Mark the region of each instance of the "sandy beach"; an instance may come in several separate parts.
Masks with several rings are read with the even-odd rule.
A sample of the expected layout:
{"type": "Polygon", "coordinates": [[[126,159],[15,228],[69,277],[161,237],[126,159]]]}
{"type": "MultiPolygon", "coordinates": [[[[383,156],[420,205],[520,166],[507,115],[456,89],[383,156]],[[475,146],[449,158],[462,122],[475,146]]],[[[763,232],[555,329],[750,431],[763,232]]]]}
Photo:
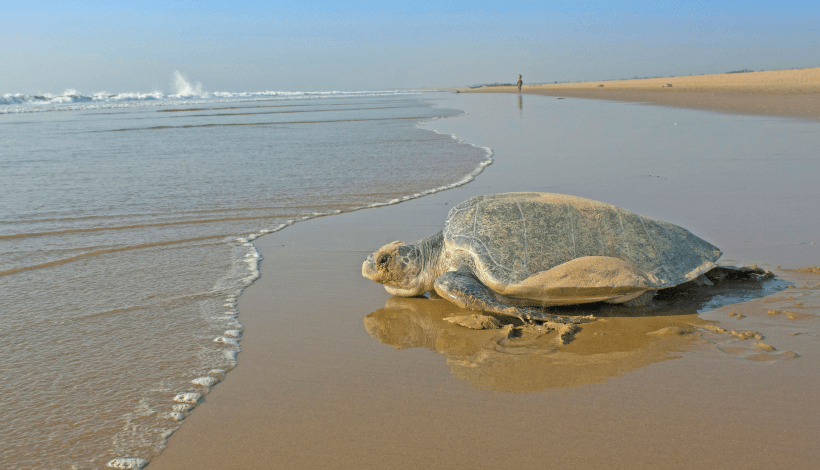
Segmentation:
{"type": "MultiPolygon", "coordinates": [[[[794,117],[820,120],[820,68],[751,72],[640,79],[530,85],[523,85],[522,93],[561,97],[571,97],[647,103],[683,108],[702,109],[729,113],[794,117]]],[[[474,89],[458,88],[460,92],[501,93],[519,92],[513,86],[486,86],[474,89]]]]}
{"type": "Polygon", "coordinates": [[[767,87],[768,72],[725,75],[725,81],[699,83],[699,77],[604,83],[525,87],[523,95],[474,93],[448,94],[442,104],[469,114],[423,125],[494,150],[494,163],[468,185],[400,204],[308,220],[253,242],[262,256],[261,277],[238,298],[239,318],[244,326],[237,366],[203,398],[149,469],[364,468],[701,468],[786,469],[812,468],[820,458],[816,443],[820,410],[816,391],[820,385],[820,274],[809,268],[820,265],[820,221],[816,216],[818,123],[779,116],[820,119],[820,69],[782,72],[798,81],[767,87]],[[415,241],[440,231],[450,207],[475,195],[511,191],[556,192],[605,201],[646,216],[681,225],[724,250],[724,264],[757,265],[775,272],[776,280],[685,291],[638,312],[597,305],[574,310],[572,314],[593,314],[599,320],[583,327],[569,345],[557,347],[549,336],[526,340],[457,327],[442,320],[460,310],[443,300],[393,298],[379,285],[361,277],[361,263],[369,253],[394,240],[415,241]],[[624,103],[574,98],[600,98],[624,103]]]}

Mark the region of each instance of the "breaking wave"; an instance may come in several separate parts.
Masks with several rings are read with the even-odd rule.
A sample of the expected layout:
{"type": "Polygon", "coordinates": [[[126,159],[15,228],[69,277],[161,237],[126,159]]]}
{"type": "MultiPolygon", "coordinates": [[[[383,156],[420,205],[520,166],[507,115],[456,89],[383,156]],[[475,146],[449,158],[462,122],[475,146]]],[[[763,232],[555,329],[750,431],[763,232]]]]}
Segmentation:
{"type": "Polygon", "coordinates": [[[58,95],[47,93],[31,95],[19,93],[0,95],[0,114],[118,108],[127,107],[156,106],[166,106],[213,103],[289,99],[309,99],[343,97],[388,96],[421,93],[413,90],[351,91],[296,92],[274,91],[240,92],[205,92],[200,82],[191,83],[181,72],[176,71],[173,76],[173,85],[175,89],[173,93],[154,91],[147,93],[132,92],[118,93],[108,93],[103,91],[89,94],[80,92],[74,89],[67,89],[58,95]]]}

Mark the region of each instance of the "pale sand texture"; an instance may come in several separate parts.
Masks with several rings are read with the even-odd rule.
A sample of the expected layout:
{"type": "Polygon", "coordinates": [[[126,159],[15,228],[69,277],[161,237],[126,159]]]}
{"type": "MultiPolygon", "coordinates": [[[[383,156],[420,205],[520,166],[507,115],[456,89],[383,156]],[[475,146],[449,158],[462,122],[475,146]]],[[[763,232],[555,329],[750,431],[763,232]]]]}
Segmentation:
{"type": "MultiPolygon", "coordinates": [[[[521,92],[560,97],[590,98],[620,101],[641,102],[677,107],[703,109],[722,112],[795,117],[820,120],[820,68],[802,69],[724,74],[592,82],[566,83],[524,86],[521,92]],[[673,87],[663,87],[669,83],[673,87]]],[[[516,87],[493,86],[474,89],[458,88],[463,92],[492,92],[519,93],[516,87]]]]}
{"type": "Polygon", "coordinates": [[[254,242],[263,256],[262,277],[239,298],[238,306],[245,329],[239,363],[193,412],[149,469],[432,468],[682,468],[811,469],[820,459],[818,436],[820,373],[820,274],[776,269],[820,266],[820,245],[811,245],[820,228],[815,212],[818,176],[810,149],[817,145],[817,123],[732,116],[582,100],[525,97],[525,104],[507,95],[453,95],[444,105],[469,111],[469,115],[426,125],[495,149],[495,162],[472,184],[403,204],[311,220],[254,242]],[[382,287],[360,276],[361,263],[369,253],[394,240],[414,241],[439,231],[450,207],[477,194],[508,191],[553,191],[601,200],[685,227],[724,250],[727,262],[758,263],[780,275],[781,281],[716,289],[710,296],[697,291],[661,302],[658,310],[627,311],[615,305],[591,310],[602,319],[583,326],[569,345],[557,345],[553,336],[524,331],[512,337],[497,330],[469,330],[443,320],[466,313],[441,300],[391,298],[382,287]],[[794,287],[775,292],[787,279],[794,287]],[[720,308],[698,315],[697,309],[720,308]]]}

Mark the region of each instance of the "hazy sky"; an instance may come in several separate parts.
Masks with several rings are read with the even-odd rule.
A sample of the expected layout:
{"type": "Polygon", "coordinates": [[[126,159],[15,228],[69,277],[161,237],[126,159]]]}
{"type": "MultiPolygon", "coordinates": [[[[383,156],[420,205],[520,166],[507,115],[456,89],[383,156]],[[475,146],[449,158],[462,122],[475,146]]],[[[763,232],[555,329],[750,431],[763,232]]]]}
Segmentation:
{"type": "Polygon", "coordinates": [[[205,91],[264,91],[363,90],[465,85],[492,82],[514,82],[520,72],[526,83],[717,73],[741,69],[767,69],[820,66],[820,1],[743,2],[735,1],[504,1],[356,2],[303,0],[298,2],[141,0],[48,2],[37,0],[0,0],[0,93],[60,93],[69,87],[82,92],[173,92],[173,73],[180,70],[191,82],[201,82],[205,91]]]}

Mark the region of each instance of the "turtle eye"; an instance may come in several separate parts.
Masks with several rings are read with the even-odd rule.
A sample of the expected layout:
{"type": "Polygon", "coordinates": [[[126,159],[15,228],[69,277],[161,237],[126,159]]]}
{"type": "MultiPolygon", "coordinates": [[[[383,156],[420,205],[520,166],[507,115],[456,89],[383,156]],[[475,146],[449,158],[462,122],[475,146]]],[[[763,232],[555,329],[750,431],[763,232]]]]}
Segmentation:
{"type": "Polygon", "coordinates": [[[377,261],[377,265],[380,266],[382,266],[386,264],[389,260],[389,255],[385,254],[381,254],[383,255],[380,255],[377,261]]]}

